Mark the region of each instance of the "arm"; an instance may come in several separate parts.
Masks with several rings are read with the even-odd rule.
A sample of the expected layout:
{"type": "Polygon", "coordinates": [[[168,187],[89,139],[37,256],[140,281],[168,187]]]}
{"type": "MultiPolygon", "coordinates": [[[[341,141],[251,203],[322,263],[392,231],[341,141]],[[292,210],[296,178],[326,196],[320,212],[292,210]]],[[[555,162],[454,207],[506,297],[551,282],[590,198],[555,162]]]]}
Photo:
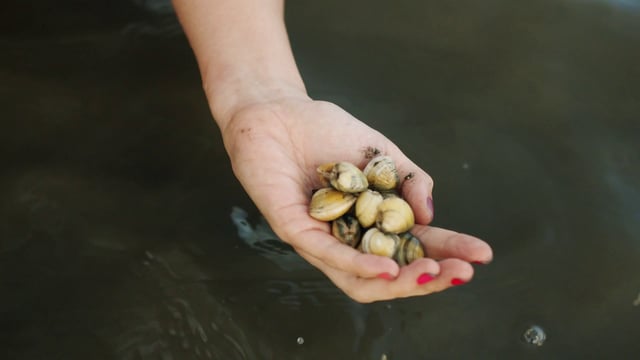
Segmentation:
{"type": "Polygon", "coordinates": [[[174,0],[174,6],[196,56],[202,76],[204,86],[214,118],[222,130],[225,128],[231,117],[241,109],[253,104],[268,102],[284,97],[297,97],[306,98],[306,91],[293,57],[284,23],[284,0],[174,0]]]}

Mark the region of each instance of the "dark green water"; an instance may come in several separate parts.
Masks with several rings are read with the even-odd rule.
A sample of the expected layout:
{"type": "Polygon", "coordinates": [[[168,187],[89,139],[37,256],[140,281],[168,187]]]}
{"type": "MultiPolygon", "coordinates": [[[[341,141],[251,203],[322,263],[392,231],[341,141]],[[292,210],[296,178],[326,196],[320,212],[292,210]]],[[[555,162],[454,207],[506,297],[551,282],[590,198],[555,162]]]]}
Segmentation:
{"type": "Polygon", "coordinates": [[[289,1],[287,19],[295,53],[312,97],[333,101],[390,137],[435,179],[436,225],[479,235],[494,247],[495,262],[479,269],[472,283],[440,294],[363,306],[351,302],[320,274],[285,249],[267,250],[251,244],[274,245],[258,228],[249,240],[240,237],[230,215],[234,205],[247,210],[255,228],[260,217],[232,174],[218,132],[209,114],[193,56],[165,2],[139,1],[8,2],[0,16],[0,252],[0,331],[5,359],[382,359],[532,359],[634,358],[640,352],[640,24],[640,1],[573,0],[518,3],[503,0],[442,2],[398,1],[289,1]],[[540,348],[524,343],[521,335],[533,324],[546,330],[547,340],[540,348]]]}

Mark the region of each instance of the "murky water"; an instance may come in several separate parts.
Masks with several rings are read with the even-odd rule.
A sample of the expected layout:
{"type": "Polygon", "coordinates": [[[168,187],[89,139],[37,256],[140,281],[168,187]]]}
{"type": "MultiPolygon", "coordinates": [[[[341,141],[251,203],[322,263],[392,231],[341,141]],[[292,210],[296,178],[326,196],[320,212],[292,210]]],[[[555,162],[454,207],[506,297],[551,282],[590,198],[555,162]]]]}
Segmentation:
{"type": "Polygon", "coordinates": [[[480,235],[494,247],[495,262],[479,269],[473,283],[431,296],[365,305],[354,304],[321,275],[274,238],[232,175],[218,132],[210,118],[194,60],[166,1],[102,1],[89,3],[70,1],[13,2],[3,8],[1,19],[0,94],[0,176],[0,326],[6,359],[290,359],[629,358],[640,351],[640,69],[640,3],[633,1],[575,0],[516,3],[505,1],[420,2],[416,1],[289,1],[287,17],[295,52],[312,96],[334,101],[398,142],[407,154],[435,177],[436,224],[480,235]],[[522,338],[531,328],[544,329],[544,343],[539,347],[522,338]]]}

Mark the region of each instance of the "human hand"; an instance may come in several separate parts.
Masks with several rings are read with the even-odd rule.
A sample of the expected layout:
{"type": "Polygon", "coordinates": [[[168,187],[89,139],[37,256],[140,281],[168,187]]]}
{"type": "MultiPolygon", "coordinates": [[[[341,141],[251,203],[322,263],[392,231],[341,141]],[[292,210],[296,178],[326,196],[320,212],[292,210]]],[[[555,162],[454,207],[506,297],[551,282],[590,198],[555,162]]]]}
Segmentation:
{"type": "Polygon", "coordinates": [[[335,105],[309,100],[289,43],[284,21],[284,4],[282,0],[225,1],[189,0],[172,0],[196,56],[211,111],[220,129],[236,176],[278,236],[293,247],[300,255],[327,275],[338,287],[355,300],[365,302],[426,294],[443,290],[457,283],[469,281],[474,273],[470,261],[487,262],[492,258],[491,247],[475,237],[427,226],[434,216],[430,204],[433,182],[427,174],[412,162],[386,137],[362,123],[335,105]],[[372,147],[394,159],[401,177],[414,174],[401,185],[402,196],[412,205],[417,225],[411,231],[424,243],[428,257],[417,260],[402,269],[391,259],[362,253],[341,243],[329,233],[329,224],[310,218],[308,210],[312,190],[322,185],[315,170],[320,164],[336,161],[348,161],[362,167],[368,162],[363,151],[372,147]]]}
{"type": "Polygon", "coordinates": [[[246,106],[235,113],[221,130],[235,175],[278,236],[293,247],[300,255],[326,275],[349,296],[359,302],[367,302],[428,294],[470,281],[473,275],[472,262],[488,263],[492,258],[492,250],[486,243],[475,237],[444,229],[428,226],[433,218],[432,192],[433,182],[430,176],[408,159],[390,140],[331,103],[310,100],[305,96],[288,96],[246,106]],[[367,154],[372,148],[392,157],[396,163],[401,179],[412,174],[401,186],[402,195],[411,205],[415,214],[416,224],[411,232],[423,242],[428,257],[417,260],[402,268],[389,258],[362,253],[342,243],[331,235],[329,224],[311,218],[307,212],[312,190],[323,186],[315,168],[322,164],[335,161],[349,161],[362,168],[368,161],[367,154]]]}

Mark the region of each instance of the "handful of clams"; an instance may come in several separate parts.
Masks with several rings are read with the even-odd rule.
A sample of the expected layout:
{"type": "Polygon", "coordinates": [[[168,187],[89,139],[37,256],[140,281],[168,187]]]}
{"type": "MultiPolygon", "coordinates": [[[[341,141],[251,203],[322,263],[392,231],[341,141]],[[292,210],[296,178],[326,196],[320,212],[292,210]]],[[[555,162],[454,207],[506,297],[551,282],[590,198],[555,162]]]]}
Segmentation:
{"type": "Polygon", "coordinates": [[[312,196],[309,212],[313,218],[332,223],[332,234],[342,242],[363,252],[392,258],[401,266],[407,265],[416,259],[424,257],[424,250],[420,241],[408,231],[414,226],[414,215],[410,205],[395,192],[399,182],[398,172],[392,159],[388,156],[377,156],[372,159],[363,170],[348,162],[329,163],[319,166],[317,170],[321,177],[327,182],[328,186],[317,191],[312,196]]]}

